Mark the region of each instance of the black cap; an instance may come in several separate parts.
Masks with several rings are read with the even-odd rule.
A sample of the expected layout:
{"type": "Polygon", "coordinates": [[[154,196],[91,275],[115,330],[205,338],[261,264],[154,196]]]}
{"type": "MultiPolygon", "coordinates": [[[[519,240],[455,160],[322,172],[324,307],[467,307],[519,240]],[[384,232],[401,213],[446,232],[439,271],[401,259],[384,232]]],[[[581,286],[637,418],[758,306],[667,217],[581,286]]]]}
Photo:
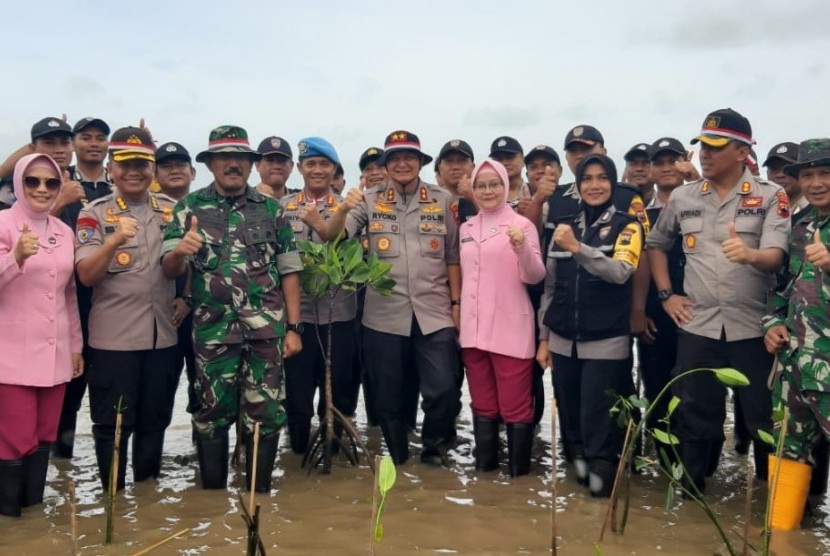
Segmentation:
{"type": "Polygon", "coordinates": [[[35,123],[31,129],[31,140],[34,144],[35,140],[40,137],[51,134],[64,134],[72,137],[74,134],[68,123],[59,118],[47,117],[35,123]]]}
{"type": "Polygon", "coordinates": [[[118,129],[110,137],[109,151],[111,159],[115,162],[121,162],[133,159],[139,159],[151,161],[155,161],[155,146],[150,135],[145,129],[131,126],[118,129]]]}
{"type": "Polygon", "coordinates": [[[530,150],[524,158],[524,161],[526,165],[534,158],[541,157],[554,161],[561,165],[561,161],[557,152],[551,147],[547,145],[538,145],[530,150]]]}
{"type": "Polygon", "coordinates": [[[492,141],[490,148],[490,154],[491,158],[495,153],[523,154],[523,150],[521,144],[514,138],[507,136],[501,136],[492,141]]]}
{"type": "Polygon", "coordinates": [[[624,160],[628,162],[638,157],[644,157],[649,160],[650,152],[650,145],[646,143],[637,143],[628,150],[624,156],[624,160]]]}
{"type": "Polygon", "coordinates": [[[654,160],[659,155],[665,152],[669,152],[686,157],[687,153],[685,147],[678,139],[671,137],[664,137],[655,141],[649,148],[650,154],[650,160],[654,160]]]}
{"type": "Polygon", "coordinates": [[[192,160],[191,156],[185,147],[179,143],[173,142],[169,142],[159,146],[156,151],[156,160],[157,164],[161,164],[166,161],[176,159],[183,160],[192,164],[192,160]]]}
{"type": "Polygon", "coordinates": [[[383,157],[384,151],[383,149],[376,147],[369,147],[360,155],[359,162],[359,168],[362,172],[368,164],[379,161],[383,157]]]}
{"type": "Polygon", "coordinates": [[[704,121],[700,135],[691,140],[692,144],[700,142],[716,148],[725,146],[731,139],[752,146],[755,142],[752,137],[752,129],[748,119],[730,108],[717,110],[707,115],[704,121]]]}
{"type": "Polygon", "coordinates": [[[803,141],[799,145],[797,162],[784,167],[783,170],[786,174],[797,179],[799,171],[803,168],[818,166],[830,166],[830,138],[816,138],[803,141]]]}
{"type": "Polygon", "coordinates": [[[423,166],[432,162],[433,158],[421,150],[420,140],[416,134],[403,130],[399,130],[391,133],[387,136],[384,145],[384,152],[380,163],[385,165],[388,156],[391,152],[398,151],[413,151],[418,153],[421,157],[421,165],[423,166]]]}
{"type": "Polygon", "coordinates": [[[274,154],[279,154],[291,159],[294,157],[289,143],[283,138],[276,136],[269,136],[262,140],[259,145],[257,151],[259,154],[264,156],[274,154]]]}
{"type": "Polygon", "coordinates": [[[72,130],[76,134],[89,127],[94,127],[99,129],[104,132],[104,134],[108,136],[111,130],[107,123],[101,119],[92,117],[85,117],[76,122],[72,130]]]}
{"type": "Polygon", "coordinates": [[[444,144],[439,153],[436,162],[440,162],[444,157],[453,152],[458,153],[470,159],[470,161],[474,162],[474,155],[471,146],[466,141],[455,139],[444,144]]]}
{"type": "Polygon", "coordinates": [[[763,163],[763,166],[767,166],[774,160],[779,160],[787,164],[792,164],[796,163],[798,159],[799,145],[793,142],[782,142],[772,147],[769,152],[766,159],[763,163]]]}
{"type": "Polygon", "coordinates": [[[595,127],[588,125],[578,125],[570,130],[566,136],[564,144],[565,151],[573,142],[578,142],[590,145],[592,146],[597,144],[604,145],[604,139],[601,133],[595,127]]]}

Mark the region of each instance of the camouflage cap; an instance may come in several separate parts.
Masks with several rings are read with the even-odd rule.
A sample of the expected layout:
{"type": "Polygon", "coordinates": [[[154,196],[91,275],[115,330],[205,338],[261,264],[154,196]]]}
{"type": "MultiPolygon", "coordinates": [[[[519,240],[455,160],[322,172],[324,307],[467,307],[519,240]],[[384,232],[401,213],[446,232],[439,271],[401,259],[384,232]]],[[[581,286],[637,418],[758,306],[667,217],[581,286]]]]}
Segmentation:
{"type": "Polygon", "coordinates": [[[788,175],[792,177],[797,178],[801,169],[809,167],[822,166],[830,166],[830,138],[816,138],[803,141],[799,144],[798,155],[798,162],[784,166],[783,171],[788,175]]]}
{"type": "Polygon", "coordinates": [[[196,162],[206,162],[210,155],[217,153],[248,153],[252,160],[258,160],[263,156],[255,150],[251,148],[247,132],[244,128],[232,125],[224,125],[213,129],[210,134],[209,139],[209,145],[207,149],[199,153],[196,157],[196,162]]]}

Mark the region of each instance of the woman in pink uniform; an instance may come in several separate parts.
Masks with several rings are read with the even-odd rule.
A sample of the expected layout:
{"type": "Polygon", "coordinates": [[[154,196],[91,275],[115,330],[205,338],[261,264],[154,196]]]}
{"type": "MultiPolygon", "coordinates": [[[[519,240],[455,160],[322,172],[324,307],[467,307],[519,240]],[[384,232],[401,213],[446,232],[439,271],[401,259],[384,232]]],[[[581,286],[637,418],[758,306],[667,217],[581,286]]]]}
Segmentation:
{"type": "Polygon", "coordinates": [[[48,155],[32,154],[22,158],[15,167],[13,179],[16,201],[10,209],[0,212],[0,358],[0,515],[20,516],[21,507],[42,503],[51,443],[55,440],[66,382],[82,373],[82,341],[74,278],[74,237],[71,229],[49,213],[55,204],[62,181],[59,166],[48,155]]]}
{"type": "Polygon", "coordinates": [[[498,162],[487,160],[476,166],[471,177],[473,198],[479,212],[462,225],[459,230],[462,278],[460,343],[470,391],[474,425],[476,470],[489,471],[498,468],[498,435],[499,419],[505,423],[508,437],[509,471],[511,476],[526,475],[529,471],[533,436],[532,367],[535,353],[534,314],[526,287],[543,279],[545,274],[536,228],[530,221],[514,212],[507,202],[509,180],[505,168],[498,162]]]}

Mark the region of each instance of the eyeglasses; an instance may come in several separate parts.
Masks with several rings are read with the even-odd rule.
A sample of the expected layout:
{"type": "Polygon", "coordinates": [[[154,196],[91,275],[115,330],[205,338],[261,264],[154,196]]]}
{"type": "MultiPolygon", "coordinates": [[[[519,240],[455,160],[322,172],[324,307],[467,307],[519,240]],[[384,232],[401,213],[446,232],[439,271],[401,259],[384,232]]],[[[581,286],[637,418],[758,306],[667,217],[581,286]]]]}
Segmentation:
{"type": "Polygon", "coordinates": [[[501,182],[491,182],[489,183],[482,183],[476,184],[472,187],[476,191],[483,191],[487,190],[491,191],[495,191],[504,186],[501,182]]]}
{"type": "Polygon", "coordinates": [[[62,183],[61,179],[55,178],[41,178],[33,176],[25,176],[23,179],[23,183],[26,187],[34,189],[39,187],[43,183],[47,189],[54,190],[59,189],[62,183]]]}

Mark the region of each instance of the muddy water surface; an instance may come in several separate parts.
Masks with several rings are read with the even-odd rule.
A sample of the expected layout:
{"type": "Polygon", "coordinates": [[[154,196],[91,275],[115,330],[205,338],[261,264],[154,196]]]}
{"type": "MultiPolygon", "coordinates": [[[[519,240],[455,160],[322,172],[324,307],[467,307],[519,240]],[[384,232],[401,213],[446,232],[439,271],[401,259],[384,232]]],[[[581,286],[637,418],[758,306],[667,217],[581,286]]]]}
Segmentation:
{"type": "MultiPolygon", "coordinates": [[[[162,478],[157,482],[131,484],[117,499],[114,544],[103,545],[105,518],[86,406],[82,411],[74,460],[52,460],[44,506],[27,509],[21,519],[0,518],[0,555],[24,556],[72,554],[68,484],[73,479],[77,491],[79,555],[132,555],[187,527],[191,531],[150,553],[156,555],[245,554],[246,529],[240,515],[237,493],[244,492],[244,477],[232,468],[229,491],[203,491],[198,485],[197,466],[185,404],[185,388],[180,388],[174,423],[168,431],[162,478]]],[[[478,475],[473,471],[472,438],[468,407],[460,418],[458,443],[450,453],[450,469],[431,469],[418,463],[416,438],[412,436],[412,461],[398,469],[398,480],[389,495],[383,517],[385,536],[376,549],[378,556],[410,553],[496,555],[550,553],[550,428],[548,415],[536,439],[532,475],[511,481],[503,464],[499,472],[478,475]]],[[[257,496],[261,507],[261,533],[269,554],[304,555],[329,554],[367,554],[371,508],[372,476],[368,466],[350,467],[344,458],[336,460],[332,475],[308,474],[283,441],[270,497],[257,496]]],[[[678,500],[665,512],[665,482],[651,472],[633,478],[630,519],[624,537],[607,531],[601,546],[603,555],[699,555],[726,554],[713,527],[698,506],[678,500]]],[[[557,518],[560,554],[594,554],[593,545],[598,537],[606,511],[605,502],[591,499],[573,478],[571,470],[560,466],[558,473],[557,518]]],[[[719,472],[710,483],[709,498],[740,553],[741,545],[737,535],[745,525],[746,459],[726,449],[719,472]]],[[[806,530],[774,536],[773,553],[783,555],[830,554],[828,534],[830,504],[824,498],[806,530]]],[[[751,514],[751,541],[758,547],[766,493],[764,484],[756,487],[751,514]]],[[[382,448],[379,430],[367,428],[364,418],[358,417],[358,428],[374,453],[382,448]]]]}

